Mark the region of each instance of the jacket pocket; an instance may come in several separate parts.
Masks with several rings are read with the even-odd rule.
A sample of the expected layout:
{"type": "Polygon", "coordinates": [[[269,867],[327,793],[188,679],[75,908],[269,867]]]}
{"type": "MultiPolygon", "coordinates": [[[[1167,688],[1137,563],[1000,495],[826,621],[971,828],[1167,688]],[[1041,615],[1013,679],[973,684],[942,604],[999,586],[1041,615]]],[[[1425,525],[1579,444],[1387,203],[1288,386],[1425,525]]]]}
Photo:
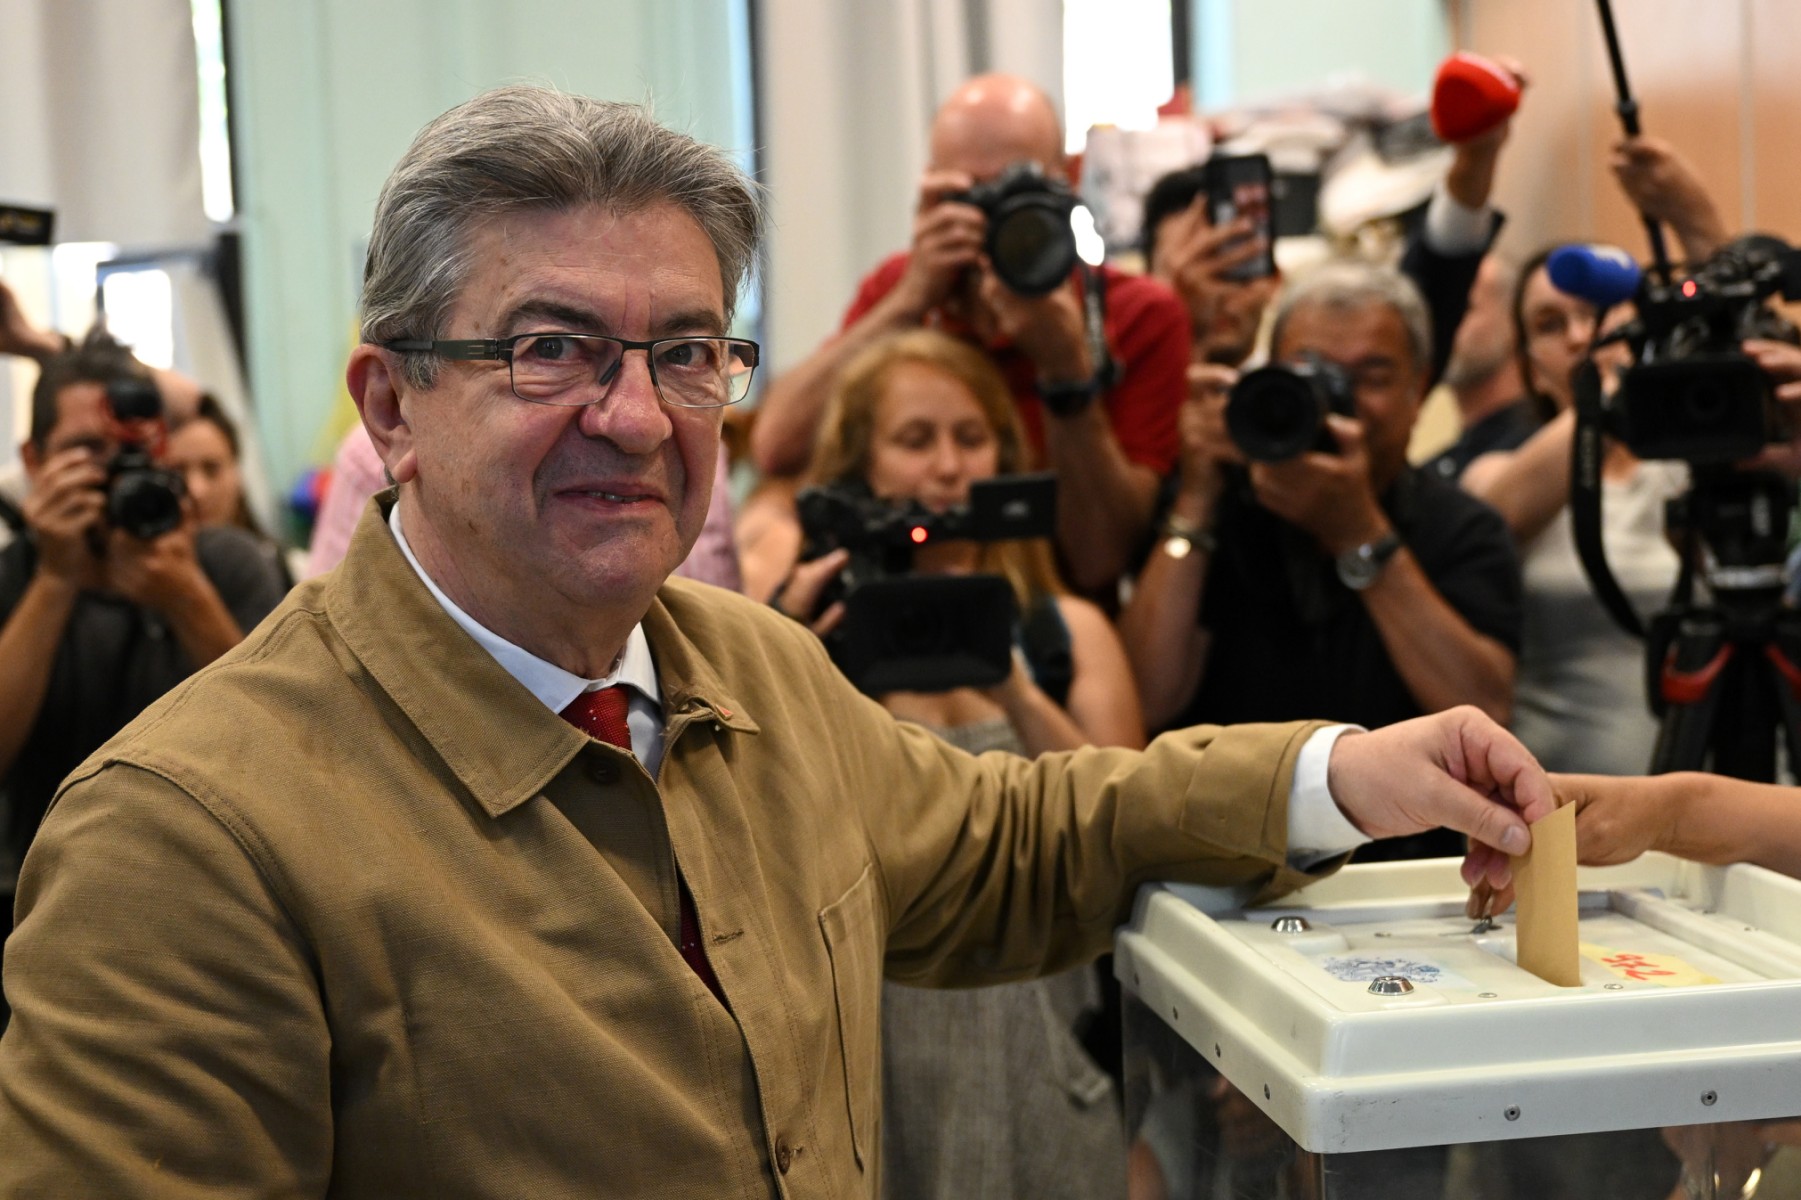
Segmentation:
{"type": "Polygon", "coordinates": [[[820,912],[818,919],[830,959],[839,1042],[852,1144],[859,1168],[868,1173],[877,1161],[880,1064],[879,1037],[882,935],[876,911],[875,882],[872,867],[868,866],[842,897],[820,912]]]}

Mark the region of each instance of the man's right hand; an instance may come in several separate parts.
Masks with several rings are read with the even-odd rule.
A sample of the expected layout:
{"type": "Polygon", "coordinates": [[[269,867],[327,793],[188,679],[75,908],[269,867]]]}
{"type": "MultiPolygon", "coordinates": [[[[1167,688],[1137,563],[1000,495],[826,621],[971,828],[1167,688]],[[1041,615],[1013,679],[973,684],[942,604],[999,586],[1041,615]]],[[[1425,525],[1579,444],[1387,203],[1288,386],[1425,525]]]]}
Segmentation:
{"type": "Polygon", "coordinates": [[[105,471],[89,449],[77,448],[59,452],[44,462],[23,505],[24,516],[37,548],[37,572],[79,588],[99,587],[104,567],[103,559],[94,552],[90,541],[91,531],[103,525],[105,502],[105,471]]]}
{"type": "Polygon", "coordinates": [[[1510,859],[1530,848],[1529,824],[1553,812],[1557,804],[1549,778],[1527,749],[1501,726],[1473,707],[1463,706],[1367,732],[1349,732],[1338,738],[1327,764],[1331,796],[1348,820],[1371,838],[1398,836],[1443,827],[1466,834],[1473,840],[1462,870],[1465,882],[1474,886],[1480,879],[1497,889],[1511,884],[1510,859]]]}
{"type": "Polygon", "coordinates": [[[915,320],[946,301],[970,269],[980,264],[986,233],[986,216],[979,207],[946,198],[968,190],[975,183],[968,174],[954,171],[930,171],[921,179],[908,264],[892,295],[915,320]]]}

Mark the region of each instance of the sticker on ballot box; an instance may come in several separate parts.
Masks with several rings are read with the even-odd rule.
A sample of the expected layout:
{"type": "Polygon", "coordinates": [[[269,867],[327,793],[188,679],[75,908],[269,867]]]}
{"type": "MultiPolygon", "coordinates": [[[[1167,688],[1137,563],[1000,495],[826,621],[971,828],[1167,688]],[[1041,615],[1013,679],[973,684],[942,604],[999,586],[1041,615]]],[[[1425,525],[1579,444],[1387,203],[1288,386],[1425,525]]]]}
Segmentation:
{"type": "Polygon", "coordinates": [[[1319,964],[1327,973],[1342,981],[1364,983],[1386,976],[1404,976],[1413,983],[1445,988],[1474,990],[1471,982],[1438,964],[1423,960],[1397,955],[1375,956],[1354,955],[1323,958],[1319,964]]]}
{"type": "Polygon", "coordinates": [[[1692,986],[1721,983],[1717,977],[1706,974],[1675,956],[1663,954],[1625,951],[1583,942],[1580,947],[1581,956],[1601,964],[1621,979],[1665,987],[1692,986]]]}

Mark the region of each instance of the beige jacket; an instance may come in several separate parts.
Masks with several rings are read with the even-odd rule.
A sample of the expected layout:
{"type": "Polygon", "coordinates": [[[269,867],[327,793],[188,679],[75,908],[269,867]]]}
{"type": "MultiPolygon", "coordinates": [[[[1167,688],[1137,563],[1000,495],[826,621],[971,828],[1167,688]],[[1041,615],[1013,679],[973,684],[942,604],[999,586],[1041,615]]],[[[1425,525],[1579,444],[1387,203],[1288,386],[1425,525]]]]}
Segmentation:
{"type": "Polygon", "coordinates": [[[1161,877],[1298,884],[1282,863],[1289,774],[1308,726],[1194,730],[1162,737],[1146,753],[1089,750],[1038,760],[962,754],[854,693],[802,627],[719,589],[672,580],[644,619],[663,687],[668,753],[654,783],[629,754],[586,738],[546,709],[455,625],[409,568],[373,505],[338,571],[300,587],[243,645],[151,708],[70,777],[26,861],[4,967],[15,1019],[0,1047],[0,1196],[339,1197],[866,1196],[878,1181],[880,979],[951,984],[1023,977],[1101,952],[1141,881],[1161,877]],[[678,860],[730,1011],[698,980],[676,950],[678,860]]]}

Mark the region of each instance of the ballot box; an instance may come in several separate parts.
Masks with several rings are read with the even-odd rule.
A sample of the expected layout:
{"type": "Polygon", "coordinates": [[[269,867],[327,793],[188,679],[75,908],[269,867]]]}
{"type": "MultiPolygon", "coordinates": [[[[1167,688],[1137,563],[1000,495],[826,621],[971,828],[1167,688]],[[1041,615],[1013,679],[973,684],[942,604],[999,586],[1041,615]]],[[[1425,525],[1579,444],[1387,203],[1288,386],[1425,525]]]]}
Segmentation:
{"type": "Polygon", "coordinates": [[[1271,906],[1249,908],[1231,891],[1165,884],[1146,888],[1116,946],[1115,969],[1124,990],[1125,1096],[1134,1200],[1646,1200],[1751,1196],[1801,1200],[1801,883],[1754,867],[1711,868],[1649,855],[1630,865],[1579,872],[1576,928],[1581,951],[1580,986],[1556,987],[1518,967],[1512,914],[1483,929],[1464,915],[1466,892],[1453,859],[1350,867],[1271,906]]]}

